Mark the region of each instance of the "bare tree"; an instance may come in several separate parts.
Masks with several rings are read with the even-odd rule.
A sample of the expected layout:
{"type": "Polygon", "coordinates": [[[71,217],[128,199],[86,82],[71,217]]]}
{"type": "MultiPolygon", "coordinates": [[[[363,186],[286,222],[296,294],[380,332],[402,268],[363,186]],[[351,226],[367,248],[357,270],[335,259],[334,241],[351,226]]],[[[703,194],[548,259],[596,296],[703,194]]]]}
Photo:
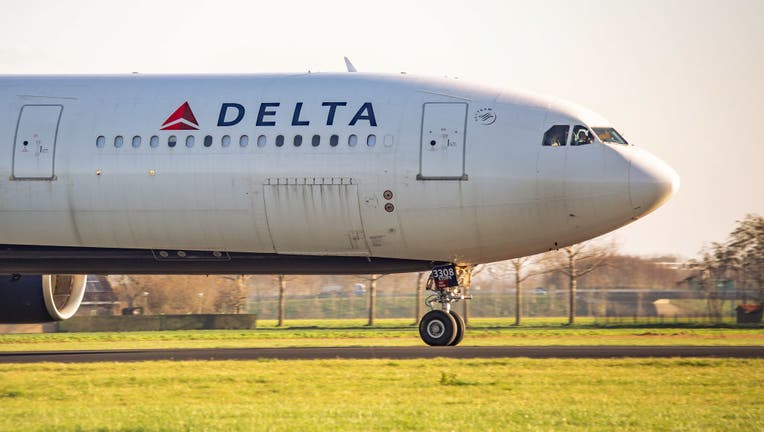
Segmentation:
{"type": "Polygon", "coordinates": [[[523,270],[530,257],[523,257],[509,260],[514,270],[516,292],[515,305],[515,321],[514,325],[519,326],[521,322],[522,300],[522,292],[521,288],[522,284],[529,276],[528,274],[523,274],[523,270]]]}
{"type": "Polygon", "coordinates": [[[483,273],[490,275],[491,279],[500,281],[499,284],[500,288],[506,288],[506,282],[509,279],[512,273],[511,266],[508,260],[489,264],[481,265],[476,267],[476,271],[473,271],[473,276],[483,273]]]}
{"type": "Polygon", "coordinates": [[[247,284],[248,276],[241,275],[235,276],[222,276],[220,285],[215,303],[217,311],[229,311],[235,314],[246,313],[248,309],[249,293],[249,288],[247,284]]]}
{"type": "Polygon", "coordinates": [[[130,275],[109,278],[119,298],[129,304],[144,306],[159,314],[182,314],[202,312],[212,312],[213,300],[219,288],[220,278],[214,277],[191,275],[130,275]],[[139,297],[143,297],[143,301],[139,301],[139,297]]]}
{"type": "Polygon", "coordinates": [[[541,265],[546,258],[544,254],[528,257],[516,258],[509,261],[511,265],[514,274],[516,291],[515,302],[515,321],[514,325],[518,326],[521,324],[522,308],[522,284],[531,277],[539,275],[549,271],[541,265]]]}
{"type": "Polygon", "coordinates": [[[285,275],[281,274],[277,276],[279,287],[279,291],[278,314],[278,322],[277,326],[281,328],[284,324],[285,316],[285,292],[287,279],[285,275]]]}
{"type": "Polygon", "coordinates": [[[423,295],[424,287],[426,280],[427,272],[417,272],[416,298],[415,319],[415,324],[418,324],[420,319],[422,315],[423,295]]]}
{"type": "Polygon", "coordinates": [[[720,297],[718,288],[720,283],[724,280],[730,268],[725,261],[726,249],[722,244],[714,242],[709,249],[702,250],[702,257],[698,260],[690,260],[688,264],[690,269],[694,270],[698,273],[691,277],[706,297],[707,315],[710,320],[717,322],[721,321],[722,309],[722,301],[720,297]]]}
{"type": "Polygon", "coordinates": [[[546,259],[546,255],[535,255],[537,256],[515,258],[515,259],[494,263],[483,267],[493,278],[501,280],[506,280],[512,277],[514,279],[516,291],[515,296],[515,320],[514,325],[520,325],[522,314],[522,284],[531,277],[545,273],[547,269],[541,265],[546,259]]]}
{"type": "Polygon", "coordinates": [[[375,322],[376,314],[376,285],[377,281],[387,275],[381,274],[371,274],[366,277],[366,279],[369,283],[369,287],[368,291],[369,295],[369,302],[368,319],[367,326],[373,326],[375,322]]]}
{"type": "Polygon", "coordinates": [[[551,252],[549,257],[550,269],[561,273],[567,276],[568,282],[569,299],[568,312],[568,324],[574,324],[576,313],[576,295],[578,279],[596,270],[606,264],[607,260],[612,256],[614,247],[612,243],[606,245],[602,245],[591,242],[584,242],[563,248],[555,252],[551,252]]]}
{"type": "Polygon", "coordinates": [[[118,299],[125,302],[129,308],[135,307],[139,298],[146,298],[142,293],[147,292],[147,285],[141,280],[128,275],[112,275],[107,278],[118,299]]]}

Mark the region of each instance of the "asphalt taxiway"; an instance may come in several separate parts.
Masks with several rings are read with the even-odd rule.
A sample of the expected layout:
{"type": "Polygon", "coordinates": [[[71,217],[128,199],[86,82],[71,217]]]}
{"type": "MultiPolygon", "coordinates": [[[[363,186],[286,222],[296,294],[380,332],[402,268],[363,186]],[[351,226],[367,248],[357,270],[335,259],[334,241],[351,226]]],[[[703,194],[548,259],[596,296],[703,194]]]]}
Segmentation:
{"type": "Polygon", "coordinates": [[[764,346],[497,346],[485,347],[477,346],[443,347],[416,346],[412,347],[325,347],[178,349],[64,351],[0,352],[0,363],[36,363],[45,362],[68,363],[113,362],[127,362],[169,360],[179,361],[198,360],[245,360],[268,359],[291,360],[341,359],[422,359],[443,358],[464,359],[487,358],[514,358],[518,357],[537,358],[638,358],[705,357],[728,358],[764,358],[764,346]]]}

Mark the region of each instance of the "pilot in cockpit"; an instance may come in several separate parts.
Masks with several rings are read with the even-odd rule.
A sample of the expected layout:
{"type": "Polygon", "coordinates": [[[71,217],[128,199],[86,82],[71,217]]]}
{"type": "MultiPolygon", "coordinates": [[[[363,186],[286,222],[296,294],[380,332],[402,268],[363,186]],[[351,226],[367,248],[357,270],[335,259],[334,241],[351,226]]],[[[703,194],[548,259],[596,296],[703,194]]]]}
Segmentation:
{"type": "Polygon", "coordinates": [[[592,138],[587,129],[582,128],[577,131],[574,137],[574,141],[573,145],[584,145],[592,143],[592,138]]]}

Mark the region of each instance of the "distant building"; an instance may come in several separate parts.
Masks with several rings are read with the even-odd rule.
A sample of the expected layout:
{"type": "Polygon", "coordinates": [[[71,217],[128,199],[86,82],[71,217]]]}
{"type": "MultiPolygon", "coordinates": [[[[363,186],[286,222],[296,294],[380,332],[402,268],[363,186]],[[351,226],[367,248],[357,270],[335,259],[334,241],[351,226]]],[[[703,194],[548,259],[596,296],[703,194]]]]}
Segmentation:
{"type": "Polygon", "coordinates": [[[97,275],[88,275],[87,283],[83,301],[77,313],[78,316],[105,316],[119,314],[120,308],[120,303],[110,284],[105,276],[97,275]]]}
{"type": "Polygon", "coordinates": [[[676,305],[672,304],[670,299],[658,299],[653,302],[656,312],[659,317],[668,318],[675,318],[681,315],[681,309],[676,305]]]}

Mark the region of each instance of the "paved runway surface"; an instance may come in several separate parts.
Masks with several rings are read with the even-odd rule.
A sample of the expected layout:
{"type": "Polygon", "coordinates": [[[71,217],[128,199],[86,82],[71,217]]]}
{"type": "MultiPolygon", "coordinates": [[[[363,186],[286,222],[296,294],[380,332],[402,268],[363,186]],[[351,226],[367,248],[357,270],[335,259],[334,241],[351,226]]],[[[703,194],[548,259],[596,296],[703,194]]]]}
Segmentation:
{"type": "Polygon", "coordinates": [[[28,363],[49,362],[72,363],[101,362],[126,362],[164,360],[202,360],[305,359],[395,359],[454,358],[458,359],[519,357],[540,358],[602,358],[647,357],[697,357],[764,358],[764,346],[545,346],[537,347],[521,346],[479,347],[468,346],[458,347],[321,347],[299,348],[250,348],[228,349],[171,349],[92,351],[22,352],[0,352],[0,363],[28,363]]]}

